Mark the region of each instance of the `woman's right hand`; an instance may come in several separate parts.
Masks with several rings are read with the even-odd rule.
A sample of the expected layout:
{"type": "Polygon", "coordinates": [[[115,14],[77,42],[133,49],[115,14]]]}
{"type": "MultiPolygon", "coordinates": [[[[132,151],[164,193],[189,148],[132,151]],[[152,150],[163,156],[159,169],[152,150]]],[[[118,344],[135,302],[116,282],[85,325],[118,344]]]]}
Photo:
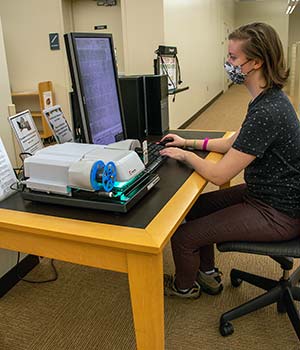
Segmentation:
{"type": "Polygon", "coordinates": [[[183,138],[175,134],[170,134],[172,133],[165,135],[160,141],[160,142],[164,142],[165,139],[171,139],[173,140],[168,142],[164,145],[167,147],[184,147],[185,143],[186,140],[183,138]]]}

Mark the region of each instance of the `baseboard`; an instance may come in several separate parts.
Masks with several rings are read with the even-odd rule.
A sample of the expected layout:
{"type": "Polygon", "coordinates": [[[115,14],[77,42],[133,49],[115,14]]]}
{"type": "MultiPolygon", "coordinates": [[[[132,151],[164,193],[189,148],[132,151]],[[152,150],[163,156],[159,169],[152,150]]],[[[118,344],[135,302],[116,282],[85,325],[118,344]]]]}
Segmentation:
{"type": "Polygon", "coordinates": [[[18,263],[18,269],[16,265],[4,275],[0,278],[0,298],[4,295],[13,287],[19,282],[19,278],[17,276],[17,271],[19,276],[23,278],[26,274],[32,270],[35,266],[39,264],[39,259],[37,256],[33,255],[28,255],[18,263]]]}
{"type": "Polygon", "coordinates": [[[223,91],[222,91],[219,93],[203,107],[190,118],[177,129],[185,129],[196,119],[211,105],[223,94],[223,91]]]}

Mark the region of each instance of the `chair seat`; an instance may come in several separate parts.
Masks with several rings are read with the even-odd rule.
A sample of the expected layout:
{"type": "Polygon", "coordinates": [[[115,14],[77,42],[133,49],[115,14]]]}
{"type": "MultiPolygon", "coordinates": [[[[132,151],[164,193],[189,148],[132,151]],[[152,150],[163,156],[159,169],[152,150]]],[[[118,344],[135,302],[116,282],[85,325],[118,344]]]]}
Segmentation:
{"type": "Polygon", "coordinates": [[[268,256],[281,265],[282,270],[282,276],[278,281],[235,269],[232,269],[230,275],[232,286],[237,287],[244,281],[249,283],[266,291],[265,293],[233,309],[222,314],[219,328],[221,335],[226,336],[231,335],[234,330],[233,326],[230,321],[272,304],[277,303],[277,312],[282,313],[286,311],[300,342],[300,319],[299,312],[294,301],[300,301],[300,289],[298,286],[300,279],[300,266],[291,273],[289,272],[293,267],[293,262],[294,258],[300,258],[300,237],[292,240],[276,242],[250,242],[246,241],[226,242],[217,244],[218,250],[222,252],[231,252],[235,251],[241,253],[250,253],[260,255],[268,256]]]}
{"type": "Polygon", "coordinates": [[[261,255],[276,256],[291,257],[296,258],[300,258],[300,236],[299,238],[287,241],[273,242],[250,242],[246,241],[226,242],[221,243],[217,244],[218,250],[222,252],[229,252],[235,251],[240,252],[257,254],[261,255]]]}

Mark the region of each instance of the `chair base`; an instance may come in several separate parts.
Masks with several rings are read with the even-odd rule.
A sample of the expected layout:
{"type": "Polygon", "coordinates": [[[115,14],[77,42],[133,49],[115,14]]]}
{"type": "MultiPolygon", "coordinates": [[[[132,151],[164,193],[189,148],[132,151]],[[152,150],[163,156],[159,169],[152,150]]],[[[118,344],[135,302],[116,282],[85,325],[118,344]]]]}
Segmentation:
{"type": "Polygon", "coordinates": [[[300,301],[300,288],[295,285],[299,283],[300,277],[300,267],[293,272],[289,278],[277,281],[252,274],[242,271],[234,269],[231,272],[231,282],[234,287],[237,287],[244,281],[263,289],[267,291],[265,293],[231,310],[223,314],[220,319],[220,327],[219,329],[222,336],[227,336],[233,333],[234,329],[230,321],[274,303],[277,303],[277,311],[280,313],[287,312],[289,318],[291,322],[299,340],[300,340],[300,317],[294,302],[295,300],[300,301]]]}

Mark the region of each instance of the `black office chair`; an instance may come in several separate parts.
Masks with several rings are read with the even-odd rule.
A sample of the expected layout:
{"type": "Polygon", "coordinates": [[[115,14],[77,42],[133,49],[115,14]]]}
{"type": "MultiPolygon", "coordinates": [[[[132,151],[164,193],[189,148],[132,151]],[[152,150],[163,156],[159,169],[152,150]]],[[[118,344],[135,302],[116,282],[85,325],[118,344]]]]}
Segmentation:
{"type": "Polygon", "coordinates": [[[230,321],[271,304],[277,303],[277,312],[282,313],[286,312],[300,341],[300,320],[299,313],[295,305],[294,300],[300,301],[300,287],[296,286],[299,282],[300,278],[300,266],[290,275],[289,272],[293,267],[293,258],[300,258],[300,238],[292,240],[288,241],[268,243],[250,242],[226,242],[217,244],[218,250],[222,252],[233,252],[248,253],[262,255],[267,255],[280,264],[283,271],[282,277],[277,281],[245,272],[236,269],[232,269],[230,275],[232,286],[237,287],[244,281],[261,288],[267,291],[267,292],[227,312],[222,315],[220,319],[220,332],[222,336],[227,336],[232,334],[234,329],[230,321]]]}

